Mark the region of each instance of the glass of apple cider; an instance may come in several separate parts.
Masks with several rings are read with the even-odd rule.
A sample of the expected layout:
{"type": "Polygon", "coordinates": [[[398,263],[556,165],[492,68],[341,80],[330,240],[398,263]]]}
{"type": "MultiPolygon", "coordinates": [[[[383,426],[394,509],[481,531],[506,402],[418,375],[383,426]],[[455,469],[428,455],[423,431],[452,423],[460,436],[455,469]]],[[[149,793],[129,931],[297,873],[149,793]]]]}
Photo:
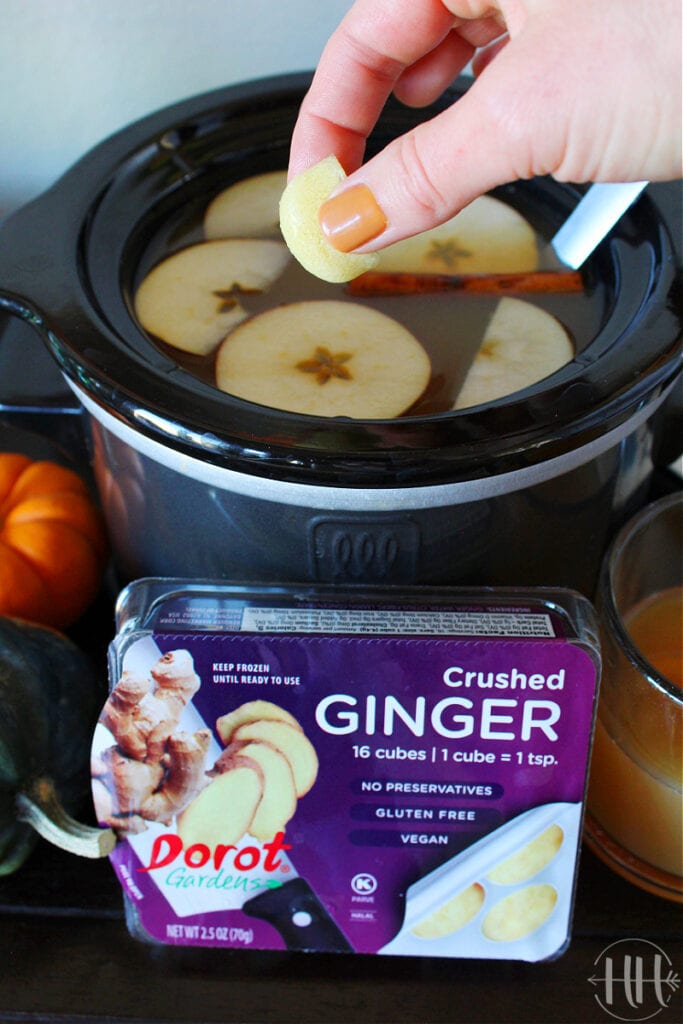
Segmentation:
{"type": "Polygon", "coordinates": [[[607,555],[602,570],[596,602],[600,613],[603,669],[589,785],[586,839],[589,846],[615,871],[643,889],[683,903],[683,601],[683,493],[676,493],[649,504],[622,528],[607,555]]]}

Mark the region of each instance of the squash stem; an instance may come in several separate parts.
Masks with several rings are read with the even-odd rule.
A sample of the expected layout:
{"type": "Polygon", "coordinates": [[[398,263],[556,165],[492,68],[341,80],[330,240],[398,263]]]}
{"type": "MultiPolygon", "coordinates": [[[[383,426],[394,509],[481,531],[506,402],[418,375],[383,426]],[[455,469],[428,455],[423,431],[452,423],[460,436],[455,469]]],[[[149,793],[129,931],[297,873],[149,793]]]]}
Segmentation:
{"type": "Polygon", "coordinates": [[[40,778],[32,781],[28,792],[16,794],[17,818],[28,824],[47,841],[73,854],[94,859],[107,856],[113,849],[118,838],[112,829],[88,826],[78,822],[65,811],[60,802],[53,784],[48,778],[40,778]]]}

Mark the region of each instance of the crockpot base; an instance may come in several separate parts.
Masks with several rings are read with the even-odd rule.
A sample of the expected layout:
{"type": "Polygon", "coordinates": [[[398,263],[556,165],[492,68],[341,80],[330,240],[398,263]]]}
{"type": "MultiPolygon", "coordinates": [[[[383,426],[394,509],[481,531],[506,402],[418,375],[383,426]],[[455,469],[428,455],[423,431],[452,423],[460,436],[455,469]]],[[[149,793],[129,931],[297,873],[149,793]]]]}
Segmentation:
{"type": "Polygon", "coordinates": [[[290,582],[563,586],[592,596],[602,555],[612,533],[645,499],[652,467],[653,419],[645,418],[635,429],[583,463],[533,485],[460,502],[453,488],[431,505],[416,504],[409,489],[389,491],[368,509],[368,492],[331,489],[317,503],[273,499],[277,483],[267,498],[259,493],[261,482],[268,491],[268,481],[244,477],[244,488],[220,484],[221,470],[210,472],[198,480],[185,459],[169,458],[162,446],[143,440],[87,401],[95,455],[95,472],[122,581],[148,576],[178,576],[272,583],[290,582]]]}

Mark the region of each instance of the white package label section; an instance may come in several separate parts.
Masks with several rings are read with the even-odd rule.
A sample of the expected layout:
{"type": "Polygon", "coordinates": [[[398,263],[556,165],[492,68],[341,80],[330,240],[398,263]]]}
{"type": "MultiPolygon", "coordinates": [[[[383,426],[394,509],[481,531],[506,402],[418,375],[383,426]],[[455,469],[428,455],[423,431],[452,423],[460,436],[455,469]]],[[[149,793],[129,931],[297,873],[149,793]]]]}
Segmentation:
{"type": "Polygon", "coordinates": [[[250,607],[243,611],[241,632],[325,633],[330,634],[338,633],[390,635],[432,635],[498,637],[556,637],[551,617],[547,614],[525,610],[515,611],[479,611],[334,608],[298,608],[250,607]]]}

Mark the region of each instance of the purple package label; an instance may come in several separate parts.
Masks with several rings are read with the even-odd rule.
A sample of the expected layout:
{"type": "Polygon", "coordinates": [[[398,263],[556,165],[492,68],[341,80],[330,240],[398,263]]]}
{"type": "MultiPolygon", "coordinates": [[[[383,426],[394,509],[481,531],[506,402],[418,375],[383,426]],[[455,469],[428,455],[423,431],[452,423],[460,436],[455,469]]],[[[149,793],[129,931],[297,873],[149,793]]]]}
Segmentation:
{"type": "MultiPolygon", "coordinates": [[[[583,644],[560,637],[474,639],[451,636],[392,636],[162,631],[128,638],[116,657],[121,679],[137,677],[150,683],[143,701],[153,700],[154,667],[160,659],[188,658],[198,683],[178,722],[177,731],[205,742],[201,786],[189,805],[159,821],[127,805],[117,819],[133,823],[111,856],[139,936],[158,942],[188,945],[536,960],[559,954],[568,940],[597,685],[596,657],[583,644]],[[528,865],[521,873],[496,874],[496,867],[516,856],[528,865]],[[506,927],[506,915],[527,924],[506,927]],[[457,910],[461,891],[470,910],[457,910]],[[423,907],[424,923],[415,919],[415,907],[423,907]],[[551,853],[533,853],[536,840],[551,853]]],[[[95,734],[94,757],[104,763],[116,739],[102,719],[95,734]]],[[[99,820],[107,821],[102,795],[103,775],[93,781],[99,820]]]]}

